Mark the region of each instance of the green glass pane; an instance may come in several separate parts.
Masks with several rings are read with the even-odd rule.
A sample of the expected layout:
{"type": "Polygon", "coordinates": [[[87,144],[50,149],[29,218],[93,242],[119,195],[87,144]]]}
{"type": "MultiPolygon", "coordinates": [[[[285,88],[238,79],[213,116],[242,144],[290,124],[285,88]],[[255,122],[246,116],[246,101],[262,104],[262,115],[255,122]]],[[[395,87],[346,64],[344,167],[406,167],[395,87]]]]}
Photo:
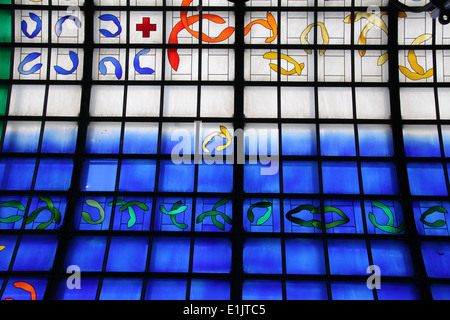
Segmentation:
{"type": "MultiPolygon", "coordinates": [[[[0,10],[0,42],[11,42],[12,38],[11,21],[11,11],[9,10],[0,10]]],[[[4,3],[2,2],[0,2],[0,3],[4,3]]]]}
{"type": "Polygon", "coordinates": [[[0,115],[5,115],[6,109],[7,100],[8,96],[8,86],[0,86],[0,115]]]}
{"type": "Polygon", "coordinates": [[[9,48],[0,48],[0,79],[9,79],[10,77],[10,72],[11,54],[11,49],[9,48]]]}
{"type": "Polygon", "coordinates": [[[0,0],[0,4],[11,4],[11,0],[0,0]]]}

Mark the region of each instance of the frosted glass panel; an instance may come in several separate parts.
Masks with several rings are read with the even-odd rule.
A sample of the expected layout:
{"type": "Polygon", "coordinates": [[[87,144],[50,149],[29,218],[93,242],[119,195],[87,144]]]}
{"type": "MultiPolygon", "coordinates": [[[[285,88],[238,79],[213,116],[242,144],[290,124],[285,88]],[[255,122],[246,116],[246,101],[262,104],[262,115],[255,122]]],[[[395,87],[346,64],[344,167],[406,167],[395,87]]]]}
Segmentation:
{"type": "Polygon", "coordinates": [[[322,118],[353,118],[352,105],[352,93],[351,88],[330,88],[324,87],[318,89],[319,117],[322,118]]]}
{"type": "Polygon", "coordinates": [[[254,118],[272,118],[277,116],[277,92],[275,87],[246,87],[244,90],[244,112],[247,117],[254,118]]]}
{"type": "Polygon", "coordinates": [[[123,105],[124,90],[123,86],[116,86],[96,85],[92,87],[91,93],[90,116],[118,116],[122,115],[123,105]]]}

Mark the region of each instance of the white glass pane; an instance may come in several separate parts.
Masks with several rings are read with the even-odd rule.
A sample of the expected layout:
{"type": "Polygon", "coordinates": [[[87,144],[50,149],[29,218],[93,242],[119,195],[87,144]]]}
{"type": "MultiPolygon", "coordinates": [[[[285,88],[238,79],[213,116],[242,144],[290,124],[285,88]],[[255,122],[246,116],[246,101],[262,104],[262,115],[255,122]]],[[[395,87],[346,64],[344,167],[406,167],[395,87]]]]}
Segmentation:
{"type": "Polygon", "coordinates": [[[48,116],[78,116],[80,111],[80,107],[82,90],[82,86],[74,86],[50,85],[49,90],[48,96],[47,113],[48,116]]]}
{"type": "Polygon", "coordinates": [[[123,105],[124,87],[119,86],[94,85],[91,89],[90,112],[90,116],[122,116],[123,105]]]}
{"type": "Polygon", "coordinates": [[[201,117],[232,117],[234,112],[234,87],[212,86],[202,86],[201,91],[201,117]]]}
{"type": "Polygon", "coordinates": [[[434,94],[433,88],[400,88],[401,112],[403,119],[436,119],[435,99],[434,94]]]}
{"type": "Polygon", "coordinates": [[[128,86],[127,101],[126,116],[159,116],[160,106],[160,92],[161,90],[159,86],[128,86]]]}
{"type": "Polygon", "coordinates": [[[43,113],[44,100],[45,92],[45,85],[13,85],[12,88],[10,99],[9,115],[32,116],[41,116],[43,113]]]}
{"type": "Polygon", "coordinates": [[[277,87],[245,87],[244,90],[244,113],[246,117],[253,118],[273,118],[277,117],[277,87]]]}
{"type": "Polygon", "coordinates": [[[351,88],[318,88],[319,110],[319,118],[353,118],[352,105],[352,93],[351,88]]]}
{"type": "Polygon", "coordinates": [[[314,88],[304,87],[281,87],[281,118],[315,118],[315,109],[314,88]]]}
{"type": "Polygon", "coordinates": [[[186,116],[195,117],[197,114],[197,86],[166,86],[164,92],[164,116],[179,116],[181,117],[186,116]]]}
{"type": "Polygon", "coordinates": [[[355,88],[356,104],[357,117],[361,119],[390,119],[390,107],[389,88],[381,88],[359,87],[355,88]]]}

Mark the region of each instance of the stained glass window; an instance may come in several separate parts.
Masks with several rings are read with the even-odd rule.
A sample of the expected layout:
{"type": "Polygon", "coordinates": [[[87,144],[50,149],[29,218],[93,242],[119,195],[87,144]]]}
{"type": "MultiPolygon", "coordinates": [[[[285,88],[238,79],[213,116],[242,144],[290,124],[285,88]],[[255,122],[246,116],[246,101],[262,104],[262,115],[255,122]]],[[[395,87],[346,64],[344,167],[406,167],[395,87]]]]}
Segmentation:
{"type": "MultiPolygon", "coordinates": [[[[93,300],[352,300],[450,299],[449,159],[450,151],[450,28],[425,12],[404,11],[385,0],[0,0],[0,299],[93,300]],[[73,272],[80,272],[80,289],[71,283],[73,272]],[[370,286],[373,275],[381,276],[379,285],[370,286]]],[[[406,5],[423,6],[428,0],[403,0],[406,5]]]]}

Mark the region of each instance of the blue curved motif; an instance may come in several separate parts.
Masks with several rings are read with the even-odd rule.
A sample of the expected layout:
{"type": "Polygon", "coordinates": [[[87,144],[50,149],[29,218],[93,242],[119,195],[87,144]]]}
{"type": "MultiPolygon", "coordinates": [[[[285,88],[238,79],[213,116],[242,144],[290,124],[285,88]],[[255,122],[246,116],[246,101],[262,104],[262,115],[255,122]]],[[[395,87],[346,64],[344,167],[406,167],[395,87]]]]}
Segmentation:
{"type": "Polygon", "coordinates": [[[105,63],[109,61],[110,62],[114,65],[115,69],[115,74],[118,79],[121,79],[122,75],[122,68],[118,60],[112,57],[104,57],[99,63],[99,68],[100,72],[104,75],[106,75],[107,71],[107,69],[105,63]]]}
{"type": "Polygon", "coordinates": [[[134,59],[134,67],[136,71],[140,74],[153,74],[155,71],[152,69],[148,67],[143,67],[145,68],[140,67],[139,58],[142,54],[146,54],[150,52],[150,49],[144,49],[139,52],[136,55],[134,59]]]}
{"type": "Polygon", "coordinates": [[[20,64],[19,63],[18,69],[19,73],[25,75],[33,74],[34,73],[38,71],[42,66],[42,64],[40,63],[36,64],[31,68],[28,71],[24,70],[24,65],[36,59],[41,56],[41,53],[35,52],[32,53],[28,54],[20,64]]]}
{"type": "Polygon", "coordinates": [[[69,56],[73,64],[73,65],[72,69],[68,70],[61,68],[63,67],[58,66],[54,66],[55,71],[59,74],[66,75],[72,74],[77,68],[79,64],[79,60],[78,56],[75,52],[71,51],[69,52],[69,56]]]}
{"type": "Polygon", "coordinates": [[[74,21],[75,25],[77,28],[81,28],[81,22],[76,16],[68,15],[63,17],[58,20],[55,26],[55,32],[58,37],[61,35],[62,31],[62,26],[65,21],[69,19],[70,20],[74,21]]]}
{"type": "Polygon", "coordinates": [[[40,18],[35,14],[30,12],[29,15],[29,16],[32,20],[36,22],[36,27],[34,31],[30,34],[29,34],[27,30],[28,28],[27,22],[24,20],[22,20],[21,25],[21,29],[24,35],[29,38],[31,39],[37,36],[40,32],[42,28],[42,22],[40,18]]]}
{"type": "Polygon", "coordinates": [[[122,29],[119,19],[115,16],[111,14],[104,14],[100,16],[99,15],[99,19],[103,21],[113,21],[116,26],[117,26],[118,30],[114,33],[112,33],[108,30],[104,29],[99,29],[100,33],[107,37],[115,37],[119,35],[121,33],[122,29]]]}

